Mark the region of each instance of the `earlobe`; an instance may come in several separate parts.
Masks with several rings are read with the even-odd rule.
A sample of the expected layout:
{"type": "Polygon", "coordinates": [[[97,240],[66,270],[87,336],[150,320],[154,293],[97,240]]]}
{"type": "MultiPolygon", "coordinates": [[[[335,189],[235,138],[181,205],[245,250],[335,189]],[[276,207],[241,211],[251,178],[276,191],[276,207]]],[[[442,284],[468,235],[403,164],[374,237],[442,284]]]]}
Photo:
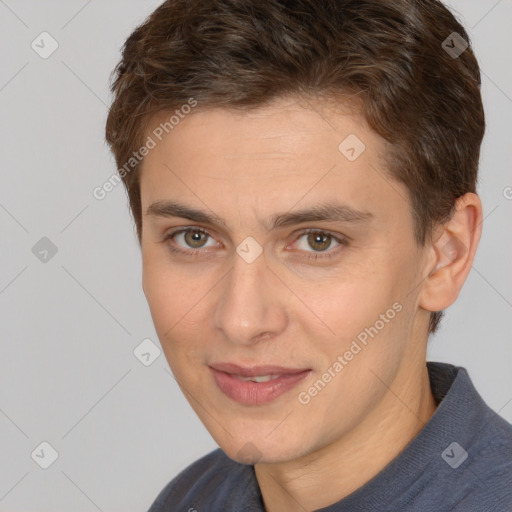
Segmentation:
{"type": "Polygon", "coordinates": [[[440,232],[431,244],[432,257],[429,262],[431,267],[422,287],[419,305],[429,311],[440,311],[451,305],[456,299],[471,269],[481,233],[482,213],[481,201],[476,194],[468,193],[458,199],[454,213],[448,221],[438,228],[440,232]]]}

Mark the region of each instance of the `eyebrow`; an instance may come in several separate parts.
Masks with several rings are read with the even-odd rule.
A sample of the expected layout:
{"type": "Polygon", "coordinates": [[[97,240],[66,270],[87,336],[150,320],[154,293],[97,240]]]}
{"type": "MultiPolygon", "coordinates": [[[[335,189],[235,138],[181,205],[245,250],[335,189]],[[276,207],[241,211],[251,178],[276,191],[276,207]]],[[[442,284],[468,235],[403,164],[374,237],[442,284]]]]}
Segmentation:
{"type": "MultiPolygon", "coordinates": [[[[366,211],[357,210],[342,204],[328,203],[322,203],[312,207],[295,211],[275,214],[265,221],[265,226],[269,229],[273,229],[287,227],[306,222],[322,221],[345,222],[359,222],[366,221],[373,218],[373,214],[366,211]]],[[[156,201],[149,206],[146,212],[146,216],[165,217],[163,218],[174,217],[186,218],[190,221],[213,225],[219,225],[227,228],[226,222],[221,218],[213,213],[209,213],[174,201],[156,201]]]]}

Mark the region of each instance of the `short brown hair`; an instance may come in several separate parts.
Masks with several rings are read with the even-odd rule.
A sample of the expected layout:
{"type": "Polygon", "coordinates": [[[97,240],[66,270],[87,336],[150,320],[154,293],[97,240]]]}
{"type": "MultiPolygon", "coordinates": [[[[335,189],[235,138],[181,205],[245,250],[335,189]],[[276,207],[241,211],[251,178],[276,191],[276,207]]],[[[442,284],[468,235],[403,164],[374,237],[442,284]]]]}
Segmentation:
{"type": "MultiPolygon", "coordinates": [[[[106,125],[106,137],[120,170],[143,143],[149,121],[155,114],[179,108],[193,98],[201,108],[218,107],[237,109],[260,107],[274,99],[288,95],[321,95],[335,97],[342,92],[356,95],[361,105],[361,114],[371,128],[388,142],[388,173],[408,188],[415,225],[415,239],[423,245],[433,226],[448,219],[453,211],[456,199],[468,192],[475,192],[480,146],[485,128],[478,63],[469,45],[459,56],[449,49],[463,49],[460,42],[469,44],[469,38],[464,28],[441,2],[432,0],[166,0],[126,39],[120,61],[115,70],[111,89],[114,95],[106,125]]],[[[140,243],[142,239],[142,217],[139,183],[139,165],[135,162],[131,170],[121,174],[128,196],[140,243]]],[[[433,312],[430,319],[430,333],[437,329],[443,312],[433,312]]]]}

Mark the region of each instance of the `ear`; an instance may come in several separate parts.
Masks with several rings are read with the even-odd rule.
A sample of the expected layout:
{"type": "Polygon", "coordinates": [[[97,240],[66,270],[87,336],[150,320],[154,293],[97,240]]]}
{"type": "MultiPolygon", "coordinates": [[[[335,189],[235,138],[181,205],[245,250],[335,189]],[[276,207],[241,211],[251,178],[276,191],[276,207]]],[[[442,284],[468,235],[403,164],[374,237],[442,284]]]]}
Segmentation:
{"type": "Polygon", "coordinates": [[[482,205],[479,197],[473,193],[468,193],[457,199],[454,213],[448,221],[437,228],[429,249],[427,275],[419,297],[419,306],[428,311],[440,311],[451,305],[456,299],[471,269],[481,234],[482,226],[482,205]]]}

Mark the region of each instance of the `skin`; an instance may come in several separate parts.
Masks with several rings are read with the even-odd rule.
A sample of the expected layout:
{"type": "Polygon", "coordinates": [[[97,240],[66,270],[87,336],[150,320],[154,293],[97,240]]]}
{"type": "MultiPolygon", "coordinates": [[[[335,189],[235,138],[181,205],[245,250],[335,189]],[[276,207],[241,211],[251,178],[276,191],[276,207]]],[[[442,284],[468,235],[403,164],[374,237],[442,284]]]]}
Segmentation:
{"type": "Polygon", "coordinates": [[[444,309],[455,300],[470,269],[480,235],[481,203],[474,193],[461,197],[451,220],[434,231],[432,240],[420,247],[414,239],[414,225],[406,187],[386,174],[382,156],[386,149],[384,142],[353,111],[316,100],[302,102],[284,97],[267,106],[242,113],[224,109],[196,109],[169,132],[145,158],[140,179],[143,220],[143,288],[165,356],[180,387],[208,431],[229,457],[254,467],[267,511],[310,511],[332,504],[354,491],[382,470],[424,426],[436,409],[425,367],[429,312],[444,309]],[[207,365],[218,362],[234,362],[246,367],[267,364],[313,369],[305,381],[270,403],[254,406],[240,405],[220,392],[207,365]],[[264,221],[271,216],[327,202],[342,203],[372,216],[361,222],[315,221],[269,230],[264,221]],[[349,349],[353,340],[397,303],[402,308],[307,405],[299,402],[298,395],[309,388],[349,349]],[[168,200],[177,201],[222,218],[227,226],[145,214],[152,203],[168,200]],[[355,161],[349,161],[337,147],[350,134],[355,134],[367,147],[355,161]],[[237,255],[236,247],[250,235],[264,251],[252,264],[237,255]],[[347,240],[341,245],[331,238],[323,245],[300,232],[310,227],[347,240]],[[208,234],[199,239],[181,234],[163,241],[171,231],[186,227],[205,229],[208,234]],[[333,257],[315,260],[307,257],[329,253],[333,257]],[[170,252],[171,247],[190,252],[186,256],[170,252]],[[199,257],[189,255],[203,250],[199,257]]]}

